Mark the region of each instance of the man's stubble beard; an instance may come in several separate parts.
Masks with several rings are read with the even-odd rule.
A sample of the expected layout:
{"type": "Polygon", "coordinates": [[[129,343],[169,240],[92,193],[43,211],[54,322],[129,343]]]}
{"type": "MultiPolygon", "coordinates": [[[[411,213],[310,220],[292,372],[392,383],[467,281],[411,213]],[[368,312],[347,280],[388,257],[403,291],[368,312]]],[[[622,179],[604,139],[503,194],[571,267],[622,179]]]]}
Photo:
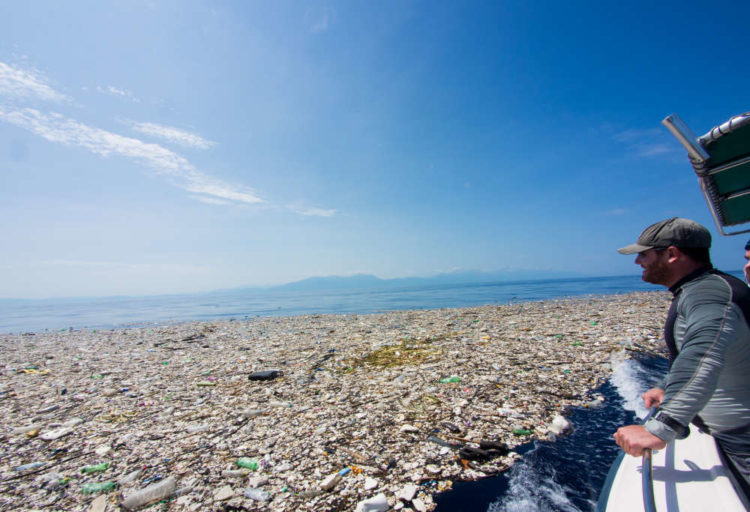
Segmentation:
{"type": "Polygon", "coordinates": [[[668,281],[669,272],[666,264],[659,259],[652,265],[643,269],[642,279],[643,281],[659,285],[665,285],[668,281]]]}

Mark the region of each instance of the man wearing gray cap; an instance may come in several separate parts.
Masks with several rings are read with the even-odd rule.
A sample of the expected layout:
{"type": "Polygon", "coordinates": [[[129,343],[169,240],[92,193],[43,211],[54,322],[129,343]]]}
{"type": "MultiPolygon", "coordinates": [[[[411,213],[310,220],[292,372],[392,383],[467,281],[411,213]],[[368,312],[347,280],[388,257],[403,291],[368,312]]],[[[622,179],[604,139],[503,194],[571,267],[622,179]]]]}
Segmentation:
{"type": "Polygon", "coordinates": [[[685,437],[689,432],[688,424],[692,422],[715,437],[723,451],[734,465],[733,469],[746,494],[750,494],[750,294],[750,288],[739,279],[712,268],[709,254],[711,235],[705,227],[688,219],[673,218],[648,226],[641,234],[636,243],[618,250],[622,254],[637,254],[635,262],[643,268],[642,280],[666,286],[674,294],[664,327],[664,338],[670,354],[669,371],[661,387],[651,389],[642,395],[646,407],[658,406],[657,414],[644,424],[622,427],[613,435],[617,443],[629,455],[640,456],[646,448],[660,449],[673,439],[685,437]]]}

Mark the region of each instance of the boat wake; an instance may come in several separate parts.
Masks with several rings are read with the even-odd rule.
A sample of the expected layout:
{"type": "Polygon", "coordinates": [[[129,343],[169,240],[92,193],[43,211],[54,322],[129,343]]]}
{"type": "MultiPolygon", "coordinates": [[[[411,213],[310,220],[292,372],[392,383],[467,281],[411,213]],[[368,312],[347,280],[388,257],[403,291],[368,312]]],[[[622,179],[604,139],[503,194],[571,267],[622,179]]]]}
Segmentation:
{"type": "Polygon", "coordinates": [[[539,447],[526,454],[524,460],[518,463],[510,470],[507,494],[499,501],[492,503],[487,510],[491,512],[512,512],[551,511],[576,512],[580,510],[568,497],[574,490],[560,483],[560,476],[555,469],[548,465],[540,464],[542,462],[538,456],[539,447]]]}
{"type": "Polygon", "coordinates": [[[643,392],[657,384],[666,370],[666,361],[660,358],[635,360],[622,357],[613,361],[613,378],[599,389],[606,402],[602,407],[576,410],[571,417],[575,430],[572,434],[559,438],[554,442],[535,442],[533,448],[523,454],[522,458],[505,476],[507,490],[488,506],[487,512],[544,512],[551,511],[574,512],[595,510],[597,498],[611,464],[619,451],[611,437],[619,426],[634,423],[636,415],[643,417],[647,412],[640,397],[643,392]]]}
{"type": "Polygon", "coordinates": [[[640,360],[629,359],[615,360],[613,365],[614,371],[611,380],[622,400],[622,407],[634,413],[640,418],[644,418],[648,412],[643,403],[641,396],[644,392],[658,384],[666,371],[666,361],[660,358],[645,358],[640,360]]]}

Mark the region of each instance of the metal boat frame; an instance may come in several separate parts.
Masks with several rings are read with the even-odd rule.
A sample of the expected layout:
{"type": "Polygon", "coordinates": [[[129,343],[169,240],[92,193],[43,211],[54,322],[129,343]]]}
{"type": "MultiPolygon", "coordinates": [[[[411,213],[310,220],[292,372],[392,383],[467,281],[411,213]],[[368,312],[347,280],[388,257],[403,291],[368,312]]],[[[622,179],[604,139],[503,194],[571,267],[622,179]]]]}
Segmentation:
{"type": "Polygon", "coordinates": [[[726,231],[727,227],[750,223],[750,112],[733,117],[723,124],[717,126],[701,137],[696,137],[677,114],[668,115],[662,122],[685,148],[698,178],[702,192],[721,236],[734,235],[750,232],[750,228],[733,231],[726,231]]]}

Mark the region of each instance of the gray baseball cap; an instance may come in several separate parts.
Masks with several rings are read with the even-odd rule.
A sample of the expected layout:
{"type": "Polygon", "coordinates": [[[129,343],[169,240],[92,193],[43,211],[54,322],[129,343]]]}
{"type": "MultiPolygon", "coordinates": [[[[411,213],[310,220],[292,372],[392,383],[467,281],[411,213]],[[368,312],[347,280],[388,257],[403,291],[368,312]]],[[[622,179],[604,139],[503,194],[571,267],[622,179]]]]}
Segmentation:
{"type": "Polygon", "coordinates": [[[711,248],[711,234],[705,227],[689,219],[675,217],[653,224],[645,229],[634,244],[618,249],[619,253],[628,255],[645,251],[654,248],[665,248],[671,246],[682,248],[711,248]]]}

